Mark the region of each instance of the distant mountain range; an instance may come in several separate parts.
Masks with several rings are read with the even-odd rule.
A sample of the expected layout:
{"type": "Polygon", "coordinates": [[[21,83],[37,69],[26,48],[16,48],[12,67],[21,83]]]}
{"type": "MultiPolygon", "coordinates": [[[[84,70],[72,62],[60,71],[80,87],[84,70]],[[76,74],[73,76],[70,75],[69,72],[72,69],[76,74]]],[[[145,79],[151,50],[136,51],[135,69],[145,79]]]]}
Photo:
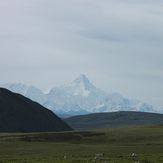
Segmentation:
{"type": "Polygon", "coordinates": [[[2,88],[0,88],[0,132],[37,132],[64,131],[68,131],[72,130],[65,122],[58,117],[51,111],[45,108],[39,104],[19,94],[14,93],[6,89],[2,88]]]}
{"type": "Polygon", "coordinates": [[[112,128],[127,127],[132,126],[136,126],[155,125],[163,125],[163,114],[150,113],[140,112],[133,112],[119,111],[121,112],[103,113],[95,113],[93,114],[76,116],[68,118],[65,119],[65,122],[71,126],[73,128],[79,130],[99,129],[112,128]]]}
{"type": "Polygon", "coordinates": [[[44,92],[37,88],[33,86],[27,86],[23,84],[6,84],[0,85],[0,87],[3,87],[8,89],[14,92],[19,93],[39,103],[59,115],[69,116],[76,115],[80,115],[92,113],[104,112],[127,111],[132,111],[153,112],[157,112],[157,110],[155,109],[150,105],[137,100],[133,100],[126,98],[121,95],[117,93],[111,93],[105,92],[97,88],[90,82],[86,76],[82,74],[73,81],[70,83],[59,87],[55,87],[51,89],[47,92],[44,92]]]}

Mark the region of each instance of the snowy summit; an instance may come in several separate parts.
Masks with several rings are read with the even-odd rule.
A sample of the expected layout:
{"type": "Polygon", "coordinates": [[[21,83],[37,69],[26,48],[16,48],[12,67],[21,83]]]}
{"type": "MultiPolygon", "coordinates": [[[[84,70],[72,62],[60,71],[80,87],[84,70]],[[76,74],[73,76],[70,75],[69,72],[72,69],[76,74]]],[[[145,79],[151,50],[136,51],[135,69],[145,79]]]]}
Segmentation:
{"type": "Polygon", "coordinates": [[[137,100],[132,100],[128,99],[117,93],[113,93],[105,92],[95,87],[83,73],[74,80],[70,83],[63,86],[57,87],[58,88],[55,87],[51,89],[46,93],[43,92],[39,89],[33,86],[26,86],[23,84],[4,84],[0,87],[4,87],[14,92],[19,93],[33,100],[38,102],[44,106],[50,109],[58,114],[63,114],[76,115],[92,113],[101,112],[124,111],[136,111],[155,112],[155,111],[152,106],[144,103],[137,100]]]}

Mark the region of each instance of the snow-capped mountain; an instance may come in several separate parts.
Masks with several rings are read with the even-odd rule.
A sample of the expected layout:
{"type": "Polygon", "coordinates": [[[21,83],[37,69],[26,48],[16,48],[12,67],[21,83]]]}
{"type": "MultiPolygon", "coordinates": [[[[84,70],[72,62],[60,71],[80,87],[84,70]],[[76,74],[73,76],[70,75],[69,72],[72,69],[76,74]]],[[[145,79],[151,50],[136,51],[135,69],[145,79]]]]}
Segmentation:
{"type": "Polygon", "coordinates": [[[20,93],[21,94],[33,100],[38,102],[56,113],[61,114],[66,114],[75,115],[91,113],[100,112],[124,111],[136,111],[153,112],[155,111],[152,106],[144,103],[137,100],[132,100],[128,99],[117,93],[108,93],[101,90],[95,87],[88,79],[85,75],[80,75],[80,76],[70,83],[59,87],[50,89],[48,93],[44,93],[39,89],[35,87],[31,86],[27,86],[22,84],[9,84],[1,85],[1,87],[4,87],[14,92],[20,93]]]}
{"type": "Polygon", "coordinates": [[[0,85],[0,87],[3,87],[9,89],[10,91],[18,93],[23,95],[24,96],[25,96],[33,100],[33,101],[37,101],[38,103],[43,104],[46,100],[47,99],[45,94],[39,89],[33,86],[28,86],[21,83],[16,83],[18,84],[4,84],[0,85]]]}

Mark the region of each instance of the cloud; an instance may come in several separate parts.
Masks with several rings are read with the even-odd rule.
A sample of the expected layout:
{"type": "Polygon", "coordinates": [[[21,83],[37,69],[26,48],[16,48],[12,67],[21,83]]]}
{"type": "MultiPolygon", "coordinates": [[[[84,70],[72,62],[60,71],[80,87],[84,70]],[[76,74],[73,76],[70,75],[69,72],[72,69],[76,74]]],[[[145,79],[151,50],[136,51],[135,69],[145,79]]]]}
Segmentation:
{"type": "Polygon", "coordinates": [[[161,0],[78,0],[71,0],[67,1],[63,0],[6,0],[0,2],[0,19],[1,23],[0,30],[0,65],[1,83],[10,82],[22,82],[28,84],[36,85],[42,88],[46,88],[61,84],[71,80],[79,74],[85,73],[94,81],[97,86],[107,90],[111,88],[124,94],[130,97],[139,98],[158,105],[163,105],[160,99],[163,95],[161,89],[161,83],[163,79],[162,75],[160,75],[163,70],[163,23],[162,19],[163,15],[163,4],[161,0]],[[147,90],[149,90],[150,94],[146,94],[147,90]]]}

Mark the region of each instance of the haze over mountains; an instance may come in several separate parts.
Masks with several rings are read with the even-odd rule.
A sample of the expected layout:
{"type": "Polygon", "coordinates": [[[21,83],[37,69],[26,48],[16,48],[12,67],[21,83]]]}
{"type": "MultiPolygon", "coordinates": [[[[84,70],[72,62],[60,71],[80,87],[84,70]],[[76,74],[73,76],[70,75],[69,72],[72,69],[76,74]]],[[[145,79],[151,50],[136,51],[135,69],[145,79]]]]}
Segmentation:
{"type": "Polygon", "coordinates": [[[39,103],[59,115],[79,115],[91,113],[105,112],[126,111],[134,111],[153,112],[157,112],[157,110],[150,105],[137,100],[133,100],[126,98],[121,95],[117,93],[108,93],[97,88],[92,84],[86,76],[82,74],[73,81],[70,83],[59,87],[55,87],[51,89],[47,92],[42,91],[36,87],[32,86],[27,86],[23,84],[6,84],[0,85],[0,87],[3,87],[8,89],[14,92],[19,93],[39,103]]]}

